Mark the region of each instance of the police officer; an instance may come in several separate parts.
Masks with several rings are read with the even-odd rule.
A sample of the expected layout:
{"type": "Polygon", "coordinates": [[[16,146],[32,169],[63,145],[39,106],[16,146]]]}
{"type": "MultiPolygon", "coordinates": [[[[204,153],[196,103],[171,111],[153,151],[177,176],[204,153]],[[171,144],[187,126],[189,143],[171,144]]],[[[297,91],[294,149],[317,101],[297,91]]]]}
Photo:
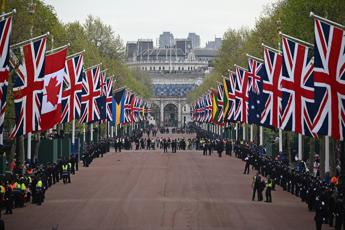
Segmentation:
{"type": "Polygon", "coordinates": [[[38,178],[37,182],[35,186],[36,188],[37,204],[40,205],[41,205],[41,204],[44,200],[44,190],[43,183],[41,178],[38,178]]]}
{"type": "Polygon", "coordinates": [[[62,166],[62,173],[63,183],[66,184],[68,179],[68,164],[66,163],[65,162],[62,166]]]}
{"type": "Polygon", "coordinates": [[[271,178],[270,179],[270,175],[267,176],[266,187],[265,195],[266,197],[266,201],[264,202],[272,202],[272,200],[271,191],[273,186],[273,182],[271,178]]]}

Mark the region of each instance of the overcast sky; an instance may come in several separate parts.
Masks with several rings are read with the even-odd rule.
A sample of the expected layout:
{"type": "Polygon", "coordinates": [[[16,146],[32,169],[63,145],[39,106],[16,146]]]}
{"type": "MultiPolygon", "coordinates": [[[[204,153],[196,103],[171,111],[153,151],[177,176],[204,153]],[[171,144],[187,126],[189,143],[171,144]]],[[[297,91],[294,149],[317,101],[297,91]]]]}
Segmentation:
{"type": "Polygon", "coordinates": [[[275,0],[173,0],[168,1],[164,0],[72,0],[43,0],[48,4],[54,7],[59,18],[63,22],[68,22],[79,21],[83,23],[87,15],[99,16],[103,22],[112,26],[113,30],[120,35],[125,44],[128,41],[135,41],[139,38],[144,39],[153,39],[155,43],[161,32],[166,31],[170,31],[174,34],[175,38],[186,38],[189,32],[194,32],[201,36],[201,44],[203,45],[210,40],[214,40],[214,36],[221,37],[228,28],[239,28],[243,26],[253,27],[255,20],[263,13],[265,5],[270,4],[275,0]]]}

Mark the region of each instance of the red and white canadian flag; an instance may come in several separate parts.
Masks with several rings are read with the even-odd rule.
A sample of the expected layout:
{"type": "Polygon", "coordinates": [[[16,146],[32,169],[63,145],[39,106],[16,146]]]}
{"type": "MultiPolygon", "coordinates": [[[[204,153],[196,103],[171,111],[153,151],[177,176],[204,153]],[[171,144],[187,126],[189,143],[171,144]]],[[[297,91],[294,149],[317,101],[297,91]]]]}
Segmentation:
{"type": "Polygon", "coordinates": [[[60,122],[62,114],[62,105],[61,107],[64,72],[67,51],[67,47],[57,52],[55,52],[46,56],[45,65],[44,88],[42,102],[40,127],[41,131],[47,130],[51,128],[60,122]]]}

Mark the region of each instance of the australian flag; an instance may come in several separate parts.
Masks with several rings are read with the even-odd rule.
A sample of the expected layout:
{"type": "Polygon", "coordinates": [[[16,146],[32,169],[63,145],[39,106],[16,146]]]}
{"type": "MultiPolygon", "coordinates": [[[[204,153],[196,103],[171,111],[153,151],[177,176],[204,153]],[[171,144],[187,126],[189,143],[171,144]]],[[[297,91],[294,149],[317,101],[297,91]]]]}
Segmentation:
{"type": "Polygon", "coordinates": [[[248,107],[249,105],[248,114],[248,123],[251,124],[260,124],[260,119],[263,108],[262,97],[263,96],[262,91],[262,81],[266,76],[266,72],[264,63],[257,60],[253,58],[249,58],[248,61],[248,65],[249,87],[249,98],[248,107]]]}

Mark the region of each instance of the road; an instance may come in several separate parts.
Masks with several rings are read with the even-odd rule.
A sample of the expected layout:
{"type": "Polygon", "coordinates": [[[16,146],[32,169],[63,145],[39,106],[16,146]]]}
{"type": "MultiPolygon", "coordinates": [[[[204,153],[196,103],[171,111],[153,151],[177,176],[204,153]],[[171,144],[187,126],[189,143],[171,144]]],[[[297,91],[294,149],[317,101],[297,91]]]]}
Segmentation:
{"type": "Polygon", "coordinates": [[[253,172],[249,175],[242,174],[243,164],[241,160],[227,156],[220,158],[215,155],[209,156],[202,156],[200,151],[180,151],[175,154],[169,153],[164,155],[161,150],[146,151],[124,151],[120,153],[109,152],[102,158],[96,159],[89,168],[82,168],[72,179],[72,183],[64,185],[60,183],[47,191],[45,201],[42,206],[28,204],[26,208],[15,209],[13,215],[5,216],[6,229],[29,229],[46,230],[58,225],[58,229],[69,230],[121,229],[128,230],[146,230],[195,229],[206,230],[215,229],[219,230],[236,229],[314,229],[313,213],[308,212],[307,206],[295,197],[279,188],[273,194],[273,203],[251,201],[251,181],[253,172]]]}

